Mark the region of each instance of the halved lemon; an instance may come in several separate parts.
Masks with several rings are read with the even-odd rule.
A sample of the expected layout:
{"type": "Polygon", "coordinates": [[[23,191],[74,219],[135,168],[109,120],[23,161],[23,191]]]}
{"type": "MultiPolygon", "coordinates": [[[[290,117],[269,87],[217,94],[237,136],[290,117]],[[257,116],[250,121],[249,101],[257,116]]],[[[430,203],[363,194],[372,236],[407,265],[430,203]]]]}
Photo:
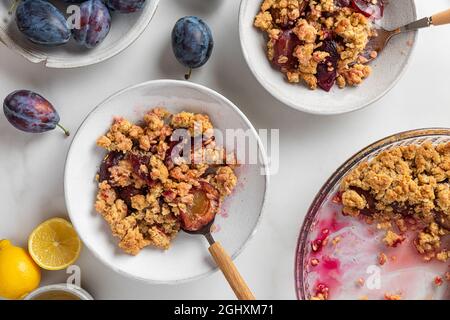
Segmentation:
{"type": "Polygon", "coordinates": [[[28,241],[28,246],[29,252],[34,261],[42,268],[48,270],[61,270],[66,268],[78,259],[82,245],[78,236],[72,225],[67,220],[60,218],[52,218],[39,225],[31,234],[28,241]]]}

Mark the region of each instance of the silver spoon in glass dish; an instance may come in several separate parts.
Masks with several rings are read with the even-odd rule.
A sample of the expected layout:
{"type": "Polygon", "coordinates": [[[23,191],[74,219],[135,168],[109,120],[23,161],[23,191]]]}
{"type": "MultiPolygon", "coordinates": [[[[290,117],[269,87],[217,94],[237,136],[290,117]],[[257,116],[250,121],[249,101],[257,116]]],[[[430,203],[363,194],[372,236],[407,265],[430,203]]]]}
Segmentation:
{"type": "Polygon", "coordinates": [[[414,31],[423,28],[429,27],[433,25],[435,26],[442,25],[450,23],[450,8],[448,10],[438,13],[430,17],[426,17],[391,31],[386,30],[379,26],[376,26],[376,35],[374,38],[370,39],[363,54],[364,57],[369,61],[375,59],[378,54],[382,51],[393,36],[406,32],[414,31]]]}
{"type": "Polygon", "coordinates": [[[217,265],[221,270],[229,284],[239,300],[255,300],[254,296],[234,264],[231,258],[219,242],[215,241],[211,233],[211,228],[214,222],[219,206],[219,195],[217,190],[207,182],[200,181],[200,186],[192,190],[193,196],[193,203],[186,211],[180,214],[181,220],[181,228],[186,232],[190,234],[199,234],[205,236],[210,246],[209,251],[217,265]]]}

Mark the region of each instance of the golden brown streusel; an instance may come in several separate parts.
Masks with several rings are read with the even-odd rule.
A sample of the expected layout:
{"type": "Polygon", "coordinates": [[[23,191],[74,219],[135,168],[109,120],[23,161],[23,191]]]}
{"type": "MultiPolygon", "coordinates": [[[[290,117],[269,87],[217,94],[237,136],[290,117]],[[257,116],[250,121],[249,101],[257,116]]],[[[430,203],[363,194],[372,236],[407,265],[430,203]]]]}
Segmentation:
{"type": "Polygon", "coordinates": [[[364,278],[358,278],[356,282],[356,285],[359,287],[363,287],[365,285],[365,281],[364,278]]]}
{"type": "Polygon", "coordinates": [[[219,204],[214,207],[216,213],[225,197],[231,194],[237,183],[237,178],[233,169],[237,165],[236,161],[228,165],[225,161],[226,153],[222,147],[217,146],[211,132],[213,127],[208,115],[183,112],[173,115],[163,108],[156,108],[146,113],[141,124],[133,124],[123,118],[116,118],[106,134],[98,138],[97,145],[105,149],[109,152],[103,161],[98,176],[98,191],[95,208],[110,226],[113,235],[120,239],[118,246],[127,253],[135,255],[143,248],[150,245],[167,250],[180,229],[182,216],[194,205],[194,191],[201,192],[206,188],[218,197],[213,200],[219,204]],[[179,146],[191,146],[191,139],[201,138],[201,147],[191,151],[191,156],[180,156],[180,152],[173,154],[175,148],[179,146]],[[172,133],[178,129],[184,129],[190,133],[188,140],[171,141],[172,133]]]}
{"type": "Polygon", "coordinates": [[[400,300],[402,299],[402,295],[400,294],[395,294],[385,293],[384,298],[386,300],[400,300]]]}
{"type": "Polygon", "coordinates": [[[343,180],[340,187],[342,193],[343,213],[347,215],[368,217],[378,222],[378,225],[388,225],[392,222],[401,234],[398,234],[391,229],[387,231],[384,241],[388,246],[396,246],[404,240],[404,234],[409,230],[413,231],[418,230],[414,243],[417,250],[427,260],[435,258],[442,261],[449,260],[448,248],[443,248],[442,238],[450,234],[450,143],[434,145],[430,141],[419,145],[400,146],[384,150],[373,159],[360,164],[349,173],[343,180]]]}
{"type": "Polygon", "coordinates": [[[383,265],[387,262],[388,258],[387,260],[387,255],[384,253],[382,252],[378,254],[378,264],[382,266],[383,265]]]}
{"type": "Polygon", "coordinates": [[[388,230],[386,233],[385,237],[383,238],[383,242],[389,247],[395,247],[400,244],[405,240],[405,237],[402,235],[400,235],[391,230],[388,230]]]}

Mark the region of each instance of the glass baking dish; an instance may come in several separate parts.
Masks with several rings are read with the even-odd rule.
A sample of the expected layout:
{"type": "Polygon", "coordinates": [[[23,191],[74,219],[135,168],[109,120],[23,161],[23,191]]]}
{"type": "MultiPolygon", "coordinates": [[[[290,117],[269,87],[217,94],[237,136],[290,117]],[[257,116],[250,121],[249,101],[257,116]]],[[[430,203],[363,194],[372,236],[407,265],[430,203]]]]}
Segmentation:
{"type": "MultiPolygon", "coordinates": [[[[325,290],[329,299],[431,299],[439,300],[450,298],[449,281],[445,279],[449,271],[449,263],[436,261],[425,262],[411,243],[402,244],[399,248],[386,248],[381,241],[381,230],[377,230],[375,226],[364,223],[355,218],[343,216],[341,212],[342,205],[335,199],[341,181],[347,173],[361,163],[371,159],[384,150],[392,147],[419,144],[429,140],[434,144],[450,142],[450,130],[443,128],[432,128],[408,131],[396,134],[378,141],[365,148],[353,156],[337,169],[319,191],[307,213],[298,240],[295,263],[295,271],[296,291],[298,299],[315,299],[317,295],[325,290]],[[326,247],[319,255],[311,248],[326,239],[326,247]],[[382,267],[378,260],[380,252],[385,253],[389,263],[382,267]]],[[[448,236],[444,241],[443,246],[449,248],[448,236]]]]}

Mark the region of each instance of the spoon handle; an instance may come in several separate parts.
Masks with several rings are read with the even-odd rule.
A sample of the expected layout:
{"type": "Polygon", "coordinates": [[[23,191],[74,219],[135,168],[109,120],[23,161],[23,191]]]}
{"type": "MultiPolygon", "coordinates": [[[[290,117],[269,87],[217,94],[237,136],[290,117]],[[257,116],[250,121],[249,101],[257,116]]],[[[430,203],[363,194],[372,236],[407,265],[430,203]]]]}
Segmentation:
{"type": "Polygon", "coordinates": [[[442,12],[435,14],[434,15],[430,17],[426,17],[408,24],[398,29],[398,31],[402,32],[415,31],[415,30],[428,27],[432,25],[436,26],[441,25],[450,24],[450,9],[449,9],[442,12]]]}
{"type": "Polygon", "coordinates": [[[228,254],[219,242],[215,242],[209,247],[209,251],[212,256],[224,275],[234,292],[239,300],[255,300],[254,296],[250,290],[242,276],[240,274],[229,255],[228,254]]]}
{"type": "Polygon", "coordinates": [[[436,14],[431,17],[432,24],[437,26],[438,25],[450,24],[450,9],[447,10],[436,14]]]}

